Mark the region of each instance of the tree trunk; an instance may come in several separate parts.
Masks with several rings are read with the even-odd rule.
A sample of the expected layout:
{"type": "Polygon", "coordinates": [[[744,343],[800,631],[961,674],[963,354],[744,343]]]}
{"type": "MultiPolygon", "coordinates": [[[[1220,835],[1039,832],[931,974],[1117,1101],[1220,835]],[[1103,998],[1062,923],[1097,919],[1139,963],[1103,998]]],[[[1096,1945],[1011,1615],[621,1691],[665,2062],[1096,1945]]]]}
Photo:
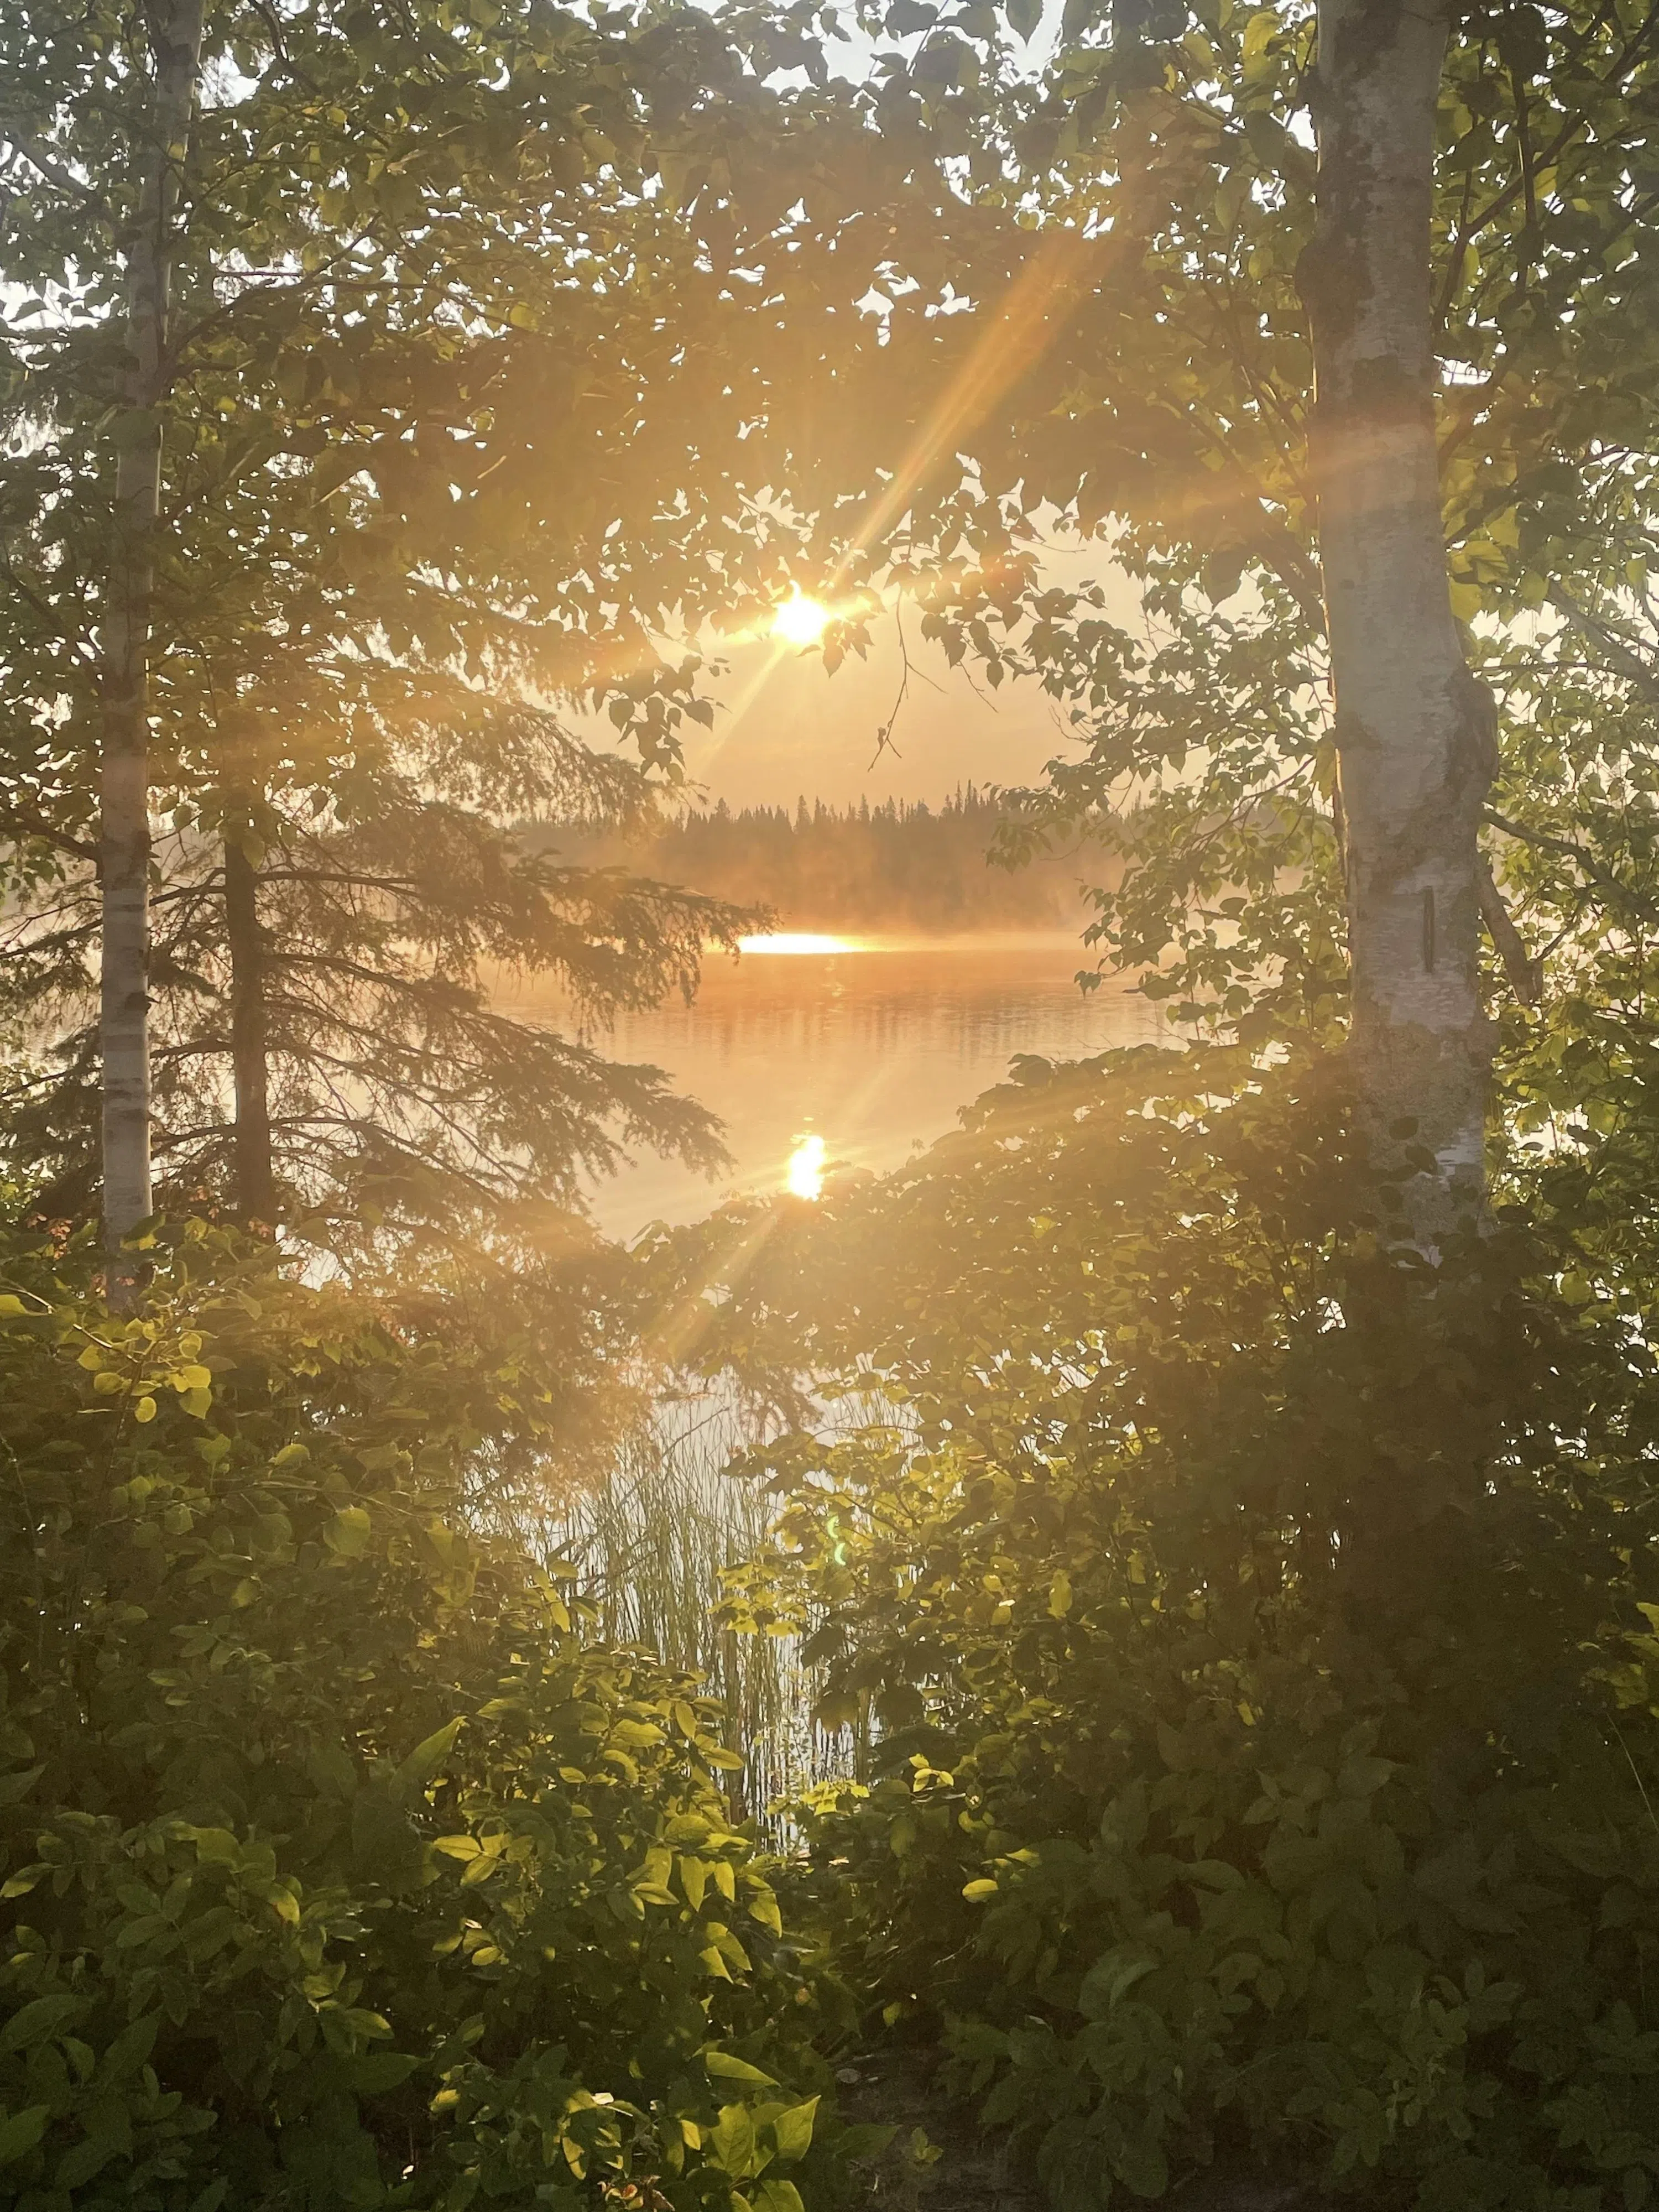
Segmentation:
{"type": "Polygon", "coordinates": [[[168,383],[167,332],[172,230],[193,109],[202,29],[202,0],[165,0],[149,21],[154,70],[146,143],[141,148],[138,204],[126,256],[126,366],[118,439],[113,538],[101,639],[103,690],[100,838],[102,918],[100,1028],[104,1228],[115,1292],[132,1284],[133,1266],[119,1258],[122,1242],[152,1211],[149,1034],[149,672],[150,615],[161,454],[161,407],[168,383]]]}
{"type": "Polygon", "coordinates": [[[268,1030],[264,990],[264,939],[257,910],[258,874],[243,846],[228,836],[224,848],[225,904],[231,972],[231,1028],[234,1113],[234,1148],[236,1210],[243,1225],[271,1228],[276,1217],[268,1092],[268,1030]]]}
{"type": "Polygon", "coordinates": [[[1492,1050],[1477,976],[1480,891],[1477,825],[1497,760],[1492,697],[1469,672],[1449,605],[1436,449],[1430,236],[1436,107],[1450,19],[1449,0],[1320,0],[1315,114],[1318,139],[1316,234],[1297,274],[1313,325],[1316,393],[1311,443],[1334,694],[1353,997],[1351,1054],[1361,1131],[1401,1205],[1390,1214],[1425,1252],[1481,1203],[1492,1050]]]}

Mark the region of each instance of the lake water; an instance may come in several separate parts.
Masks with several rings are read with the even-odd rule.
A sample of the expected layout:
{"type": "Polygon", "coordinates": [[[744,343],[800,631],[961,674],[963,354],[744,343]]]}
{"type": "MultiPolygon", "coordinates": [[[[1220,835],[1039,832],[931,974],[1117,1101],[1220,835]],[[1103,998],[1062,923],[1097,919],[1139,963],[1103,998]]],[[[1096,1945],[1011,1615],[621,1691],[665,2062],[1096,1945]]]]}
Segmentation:
{"type": "MultiPolygon", "coordinates": [[[[648,1155],[592,1191],[593,1214],[607,1233],[629,1238],[653,1220],[696,1219],[733,1191],[781,1188],[805,1140],[817,1137],[823,1162],[884,1170],[951,1128],[961,1107],[1003,1079],[1017,1054],[1074,1059],[1121,1044],[1169,1041],[1158,1008],[1112,983],[1085,996],[1074,980],[1086,957],[1075,939],[925,942],[818,939],[813,950],[750,949],[739,961],[713,960],[696,1000],[622,1018],[595,1043],[617,1060],[655,1064],[722,1119],[734,1167],[713,1182],[648,1155]]],[[[539,1006],[504,1001],[504,1011],[532,1017],[539,1006]]]]}

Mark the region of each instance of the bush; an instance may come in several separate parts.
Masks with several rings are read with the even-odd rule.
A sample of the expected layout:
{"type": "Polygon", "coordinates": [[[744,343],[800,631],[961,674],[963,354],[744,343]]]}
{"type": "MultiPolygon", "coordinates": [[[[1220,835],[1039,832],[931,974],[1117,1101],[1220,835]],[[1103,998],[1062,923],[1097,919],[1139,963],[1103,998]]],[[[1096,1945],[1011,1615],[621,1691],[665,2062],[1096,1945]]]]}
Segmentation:
{"type": "Polygon", "coordinates": [[[774,1237],[707,1350],[785,1389],[790,1337],[810,1310],[815,1357],[852,1391],[882,1387],[898,1408],[888,1426],[790,1432],[756,1458],[785,1500],[777,1546],[732,1591],[734,1619],[806,1626],[830,1682],[823,1717],[861,1725],[876,1748],[864,1781],[816,1792],[808,1820],[845,1967],[893,2020],[945,2042],[948,2078],[1032,2153],[1056,2205],[1082,2212],[1235,2158],[1433,2212],[1638,2212],[1659,2180],[1659,1589],[1654,1558],[1656,1394],[1639,1291],[1594,1296],[1567,1240],[1547,1249],[1513,1213],[1446,1257],[1431,1295],[1413,1256],[1381,1252],[1316,1066],[1261,1079],[1224,1056],[1194,1056],[1179,1077],[1133,1055],[1060,1072],[1035,1063],[925,1163],[774,1237]]]}
{"type": "Polygon", "coordinates": [[[220,1236],[194,1229],[167,1250],[140,1314],[116,1322],[86,1293],[86,1257],[12,1236],[0,1260],[0,1382],[7,1409],[0,1496],[1,1891],[0,2196],[23,2212],[532,2203],[800,2212],[795,2182],[826,2155],[814,2139],[817,2001],[750,1840],[729,1820],[710,1708],[647,1651],[595,1646],[564,1587],[491,1525],[490,1474],[535,1441],[534,1379],[468,1335],[458,1312],[411,1328],[343,1290],[297,1285],[220,1236]]]}

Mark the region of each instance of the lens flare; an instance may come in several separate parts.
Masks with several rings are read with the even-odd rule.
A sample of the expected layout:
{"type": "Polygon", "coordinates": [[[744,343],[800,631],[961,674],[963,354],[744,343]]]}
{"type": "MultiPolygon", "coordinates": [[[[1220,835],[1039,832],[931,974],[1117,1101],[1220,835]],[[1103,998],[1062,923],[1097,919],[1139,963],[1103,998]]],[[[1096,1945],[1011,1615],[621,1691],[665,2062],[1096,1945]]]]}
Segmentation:
{"type": "Polygon", "coordinates": [[[774,611],[771,635],[788,643],[805,648],[818,642],[835,617],[830,609],[803,592],[795,585],[789,598],[780,604],[774,611]]]}
{"type": "Polygon", "coordinates": [[[788,1162],[785,1187],[792,1195],[808,1200],[816,1200],[820,1197],[827,1152],[825,1139],[820,1135],[810,1133],[799,1140],[788,1162]]]}

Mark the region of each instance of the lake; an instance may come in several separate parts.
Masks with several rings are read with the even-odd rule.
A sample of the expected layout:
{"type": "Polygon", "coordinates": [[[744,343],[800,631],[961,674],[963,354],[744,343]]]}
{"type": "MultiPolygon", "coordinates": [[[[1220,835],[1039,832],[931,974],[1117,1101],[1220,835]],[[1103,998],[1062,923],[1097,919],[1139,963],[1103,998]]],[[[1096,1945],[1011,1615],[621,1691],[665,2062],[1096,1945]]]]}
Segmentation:
{"type": "MultiPolygon", "coordinates": [[[[785,937],[750,941],[740,961],[711,960],[696,1000],[622,1018],[594,1042],[617,1060],[655,1064],[722,1119],[734,1167],[714,1182],[648,1155],[592,1191],[593,1215],[608,1234],[629,1238],[652,1221],[695,1219],[732,1192],[784,1188],[793,1158],[797,1179],[820,1162],[884,1170],[951,1128],[962,1106],[1003,1079],[1015,1054],[1079,1058],[1118,1045],[1169,1041],[1159,1008],[1113,983],[1085,996],[1074,981],[1085,951],[1075,938],[939,941],[785,937]]],[[[546,1001],[503,1000],[503,1012],[559,1018],[546,1001]]]]}

